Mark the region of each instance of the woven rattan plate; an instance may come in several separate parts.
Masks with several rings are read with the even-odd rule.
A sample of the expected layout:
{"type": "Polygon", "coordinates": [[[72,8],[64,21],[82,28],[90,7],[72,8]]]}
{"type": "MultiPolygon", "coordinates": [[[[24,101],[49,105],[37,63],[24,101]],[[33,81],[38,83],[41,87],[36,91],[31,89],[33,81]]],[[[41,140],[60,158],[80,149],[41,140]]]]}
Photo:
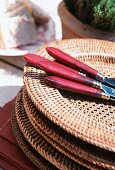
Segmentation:
{"type": "Polygon", "coordinates": [[[27,157],[31,160],[34,165],[36,165],[37,168],[41,170],[56,170],[57,168],[55,167],[46,160],[34,150],[31,146],[26,140],[23,135],[22,132],[21,132],[17,122],[15,113],[15,109],[13,109],[12,114],[12,126],[13,132],[20,147],[27,157]]]}
{"type": "Polygon", "coordinates": [[[73,154],[69,154],[69,157],[74,160],[80,163],[81,160],[77,157],[80,157],[88,161],[89,161],[90,167],[92,163],[93,164],[98,166],[110,169],[115,169],[115,154],[114,154],[103,149],[98,148],[80,140],[69,134],[61,128],[52,122],[39,111],[34,105],[28,95],[25,88],[24,90],[23,88],[23,104],[27,114],[32,124],[37,131],[50,143],[59,150],[65,154],[67,154],[65,152],[70,152],[73,154]],[[40,133],[40,132],[44,132],[45,133],[40,133]]]}
{"type": "MultiPolygon", "coordinates": [[[[47,86],[44,81],[44,76],[46,76],[45,72],[39,69],[27,65],[24,69],[24,83],[26,87],[28,93],[30,97],[36,106],[46,116],[56,124],[68,132],[75,136],[99,147],[104,148],[111,151],[115,151],[115,103],[109,101],[98,99],[91,97],[81,95],[58,90],[54,88],[47,86]]],[[[104,41],[91,39],[73,39],[69,40],[65,40],[57,41],[42,47],[35,53],[42,56],[53,60],[47,53],[45,49],[46,46],[53,46],[58,48],[68,53],[87,64],[108,76],[115,77],[115,44],[111,42],[104,41]]]]}
{"type": "Polygon", "coordinates": [[[15,111],[18,124],[21,130],[21,131],[26,139],[37,152],[41,155],[47,160],[51,163],[58,168],[62,170],[68,169],[74,170],[78,169],[79,170],[83,170],[87,169],[72,160],[60,152],[43,138],[34,128],[30,122],[24,109],[23,106],[21,94],[18,94],[15,106],[15,111]]]}

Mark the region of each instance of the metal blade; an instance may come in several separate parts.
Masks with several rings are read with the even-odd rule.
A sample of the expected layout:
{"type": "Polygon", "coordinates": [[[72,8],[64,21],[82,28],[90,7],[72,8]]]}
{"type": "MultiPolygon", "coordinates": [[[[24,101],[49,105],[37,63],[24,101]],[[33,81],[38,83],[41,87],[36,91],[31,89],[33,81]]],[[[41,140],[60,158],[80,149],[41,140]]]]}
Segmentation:
{"type": "Polygon", "coordinates": [[[115,79],[111,78],[109,78],[105,77],[103,81],[103,83],[108,84],[110,86],[114,87],[115,89],[115,79]]]}
{"type": "Polygon", "coordinates": [[[110,96],[110,100],[115,101],[115,97],[110,96]]]}
{"type": "Polygon", "coordinates": [[[111,87],[104,85],[101,83],[100,84],[100,88],[108,95],[114,98],[115,98],[115,89],[111,87]]]}

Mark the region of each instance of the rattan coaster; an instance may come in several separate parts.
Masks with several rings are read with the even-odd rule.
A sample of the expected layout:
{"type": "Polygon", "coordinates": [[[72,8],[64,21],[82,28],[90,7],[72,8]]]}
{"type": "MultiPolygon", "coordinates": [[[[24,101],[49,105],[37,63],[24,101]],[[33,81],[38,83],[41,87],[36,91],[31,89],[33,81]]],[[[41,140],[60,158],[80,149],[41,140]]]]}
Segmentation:
{"type": "Polygon", "coordinates": [[[69,152],[67,151],[71,152],[68,156],[72,159],[78,162],[83,164],[83,160],[81,160],[77,157],[80,157],[88,161],[90,165],[87,163],[86,167],[87,165],[90,169],[92,166],[92,164],[95,165],[105,168],[111,169],[115,169],[115,154],[112,154],[114,153],[102,149],[82,141],[69,134],[58,126],[52,122],[39,111],[34,105],[28,95],[26,89],[23,89],[23,101],[24,107],[29,118],[29,119],[36,130],[50,143],[59,150],[65,154],[69,152]]]}
{"type": "Polygon", "coordinates": [[[75,170],[83,170],[87,169],[72,160],[66,156],[64,155],[56,149],[41,136],[34,128],[28,118],[23,106],[22,97],[23,96],[19,93],[17,97],[16,103],[15,106],[15,111],[18,124],[21,130],[21,131],[26,139],[37,152],[41,155],[47,160],[51,163],[58,168],[62,170],[68,169],[75,170]]]}
{"type": "MultiPolygon", "coordinates": [[[[95,145],[108,150],[115,152],[115,122],[114,124],[115,116],[115,103],[108,101],[86,96],[78,94],[61,91],[55,88],[46,85],[44,81],[44,76],[46,76],[45,72],[39,69],[27,65],[24,69],[24,83],[26,87],[28,93],[30,97],[38,109],[47,117],[56,124],[68,132],[81,139],[95,145]]],[[[53,46],[60,49],[82,61],[94,68],[103,73],[107,76],[115,77],[115,44],[111,42],[104,41],[91,39],[71,39],[69,40],[63,40],[54,42],[46,45],[39,49],[36,53],[37,54],[42,56],[54,60],[46,53],[45,47],[49,46],[53,46]]]]}
{"type": "Polygon", "coordinates": [[[57,168],[55,167],[46,160],[34,150],[31,146],[26,140],[23,135],[22,132],[21,132],[17,122],[15,113],[15,109],[13,109],[12,114],[12,126],[13,132],[20,147],[25,154],[39,170],[56,170],[57,168]]]}

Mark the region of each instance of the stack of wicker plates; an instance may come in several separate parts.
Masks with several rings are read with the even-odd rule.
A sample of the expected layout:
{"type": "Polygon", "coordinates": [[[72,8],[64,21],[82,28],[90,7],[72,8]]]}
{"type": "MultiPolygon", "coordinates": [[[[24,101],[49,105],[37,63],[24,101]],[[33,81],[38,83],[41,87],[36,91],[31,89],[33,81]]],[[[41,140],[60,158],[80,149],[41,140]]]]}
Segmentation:
{"type": "MultiPolygon", "coordinates": [[[[115,169],[115,102],[107,100],[95,98],[54,88],[46,85],[44,81],[46,74],[45,72],[37,68],[31,66],[27,64],[24,68],[24,85],[23,87],[17,96],[14,109],[12,115],[12,122],[14,134],[20,146],[24,152],[37,167],[42,170],[48,169],[75,170],[82,170],[90,169],[94,170],[109,169],[115,169]]],[[[111,42],[91,39],[70,39],[68,40],[63,40],[54,42],[40,48],[36,53],[37,54],[52,60],[54,59],[48,55],[45,49],[48,46],[52,46],[60,49],[82,61],[108,76],[115,77],[115,44],[111,42]]]]}

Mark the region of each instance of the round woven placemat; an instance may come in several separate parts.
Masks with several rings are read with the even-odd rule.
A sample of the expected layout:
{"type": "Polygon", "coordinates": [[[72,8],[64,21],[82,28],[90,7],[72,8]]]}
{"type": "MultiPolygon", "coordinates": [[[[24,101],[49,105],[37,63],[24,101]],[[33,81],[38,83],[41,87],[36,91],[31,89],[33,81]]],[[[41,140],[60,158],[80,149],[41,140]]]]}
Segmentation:
{"type": "Polygon", "coordinates": [[[20,147],[25,154],[31,161],[35,166],[36,164],[36,169],[38,168],[40,170],[57,170],[57,168],[55,167],[46,160],[33,149],[32,147],[27,141],[20,130],[20,129],[17,122],[15,113],[15,109],[13,109],[12,114],[12,126],[13,132],[18,143],[20,147]]]}
{"type": "Polygon", "coordinates": [[[15,111],[18,124],[21,130],[21,131],[26,139],[37,152],[41,155],[47,160],[51,163],[58,168],[62,170],[70,170],[68,169],[75,170],[84,170],[88,168],[85,168],[69,158],[60,152],[43,138],[34,128],[28,118],[23,106],[22,97],[22,95],[20,94],[18,94],[15,106],[15,111]]]}
{"type": "Polygon", "coordinates": [[[61,128],[52,122],[39,111],[31,101],[31,100],[28,95],[26,89],[23,89],[23,103],[24,107],[29,119],[36,130],[50,143],[59,150],[64,153],[70,151],[72,154],[69,153],[69,157],[74,160],[80,163],[82,163],[81,162],[78,157],[80,157],[90,162],[88,167],[92,167],[91,164],[92,162],[94,165],[98,165],[98,166],[110,169],[115,169],[115,154],[111,152],[97,147],[82,141],[67,133],[61,128]],[[66,152],[65,150],[66,148],[66,152]]]}
{"type": "MultiPolygon", "coordinates": [[[[111,151],[115,151],[115,106],[114,102],[104,100],[86,96],[75,93],[66,92],[46,85],[44,81],[44,76],[46,76],[45,72],[37,68],[32,67],[28,65],[24,69],[24,83],[26,87],[28,93],[30,97],[36,106],[46,116],[52,121],[68,132],[81,139],[88,142],[100,147],[111,151]]],[[[49,46],[53,46],[58,48],[68,53],[87,64],[108,76],[115,77],[115,44],[111,42],[104,41],[91,39],[72,39],[68,40],[63,40],[54,42],[46,45],[39,49],[39,50],[35,53],[42,56],[54,60],[46,53],[45,47],[49,46]]]]}

